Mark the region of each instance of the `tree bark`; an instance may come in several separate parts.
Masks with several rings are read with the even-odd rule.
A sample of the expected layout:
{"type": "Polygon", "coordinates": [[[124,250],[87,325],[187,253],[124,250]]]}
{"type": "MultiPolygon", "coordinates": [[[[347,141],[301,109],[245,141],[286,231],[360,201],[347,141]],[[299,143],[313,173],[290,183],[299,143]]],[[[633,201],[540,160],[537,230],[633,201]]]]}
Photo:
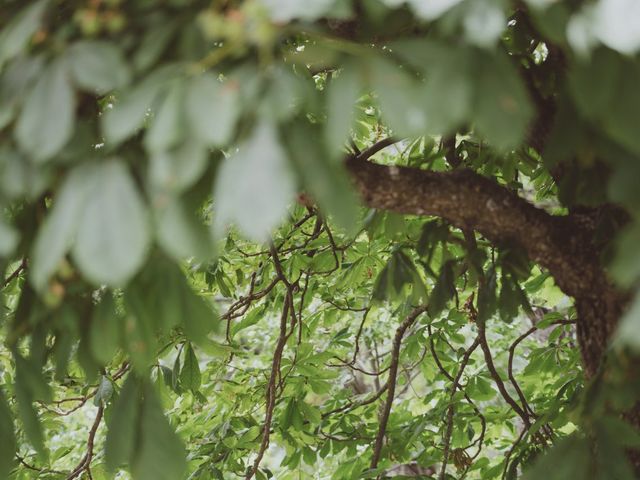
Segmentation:
{"type": "Polygon", "coordinates": [[[627,302],[627,296],[615,288],[608,278],[600,262],[600,250],[592,243],[592,233],[571,216],[554,216],[532,205],[506,188],[469,170],[458,170],[450,172],[435,172],[406,167],[380,165],[367,161],[362,155],[347,159],[347,167],[364,202],[369,207],[406,214],[439,216],[462,230],[474,229],[497,245],[514,243],[525,249],[531,260],[548,269],[563,292],[574,298],[579,317],[577,333],[586,376],[590,378],[596,373],[605,353],[608,343],[627,302]]]}

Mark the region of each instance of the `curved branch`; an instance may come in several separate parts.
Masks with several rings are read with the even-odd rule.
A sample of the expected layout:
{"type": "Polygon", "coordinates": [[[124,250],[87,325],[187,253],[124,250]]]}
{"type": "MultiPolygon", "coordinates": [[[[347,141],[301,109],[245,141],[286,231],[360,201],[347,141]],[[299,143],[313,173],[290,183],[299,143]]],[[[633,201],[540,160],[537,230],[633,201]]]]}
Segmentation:
{"type": "Polygon", "coordinates": [[[407,167],[381,165],[351,157],[347,161],[347,166],[364,201],[369,207],[407,214],[440,216],[460,229],[475,230],[495,243],[515,242],[526,250],[530,258],[549,270],[555,278],[558,285],[566,294],[576,297],[594,295],[598,288],[607,289],[611,288],[600,266],[588,233],[567,216],[553,216],[529,203],[511,191],[491,180],[465,169],[448,172],[436,172],[407,167]]]}
{"type": "Polygon", "coordinates": [[[387,424],[395,394],[396,380],[402,339],[406,331],[427,308],[426,306],[421,306],[414,309],[411,313],[396,330],[393,343],[393,348],[388,378],[387,382],[388,388],[387,398],[380,416],[378,433],[376,439],[372,456],[370,468],[374,469],[377,468],[381,453],[387,424]]]}

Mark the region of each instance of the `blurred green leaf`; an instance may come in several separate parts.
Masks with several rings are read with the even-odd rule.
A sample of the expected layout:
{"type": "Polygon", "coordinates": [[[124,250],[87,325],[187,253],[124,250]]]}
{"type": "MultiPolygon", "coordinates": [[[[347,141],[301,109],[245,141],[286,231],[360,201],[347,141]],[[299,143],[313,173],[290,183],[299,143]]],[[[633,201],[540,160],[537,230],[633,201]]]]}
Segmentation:
{"type": "Polygon", "coordinates": [[[86,200],[80,215],[77,237],[73,249],[73,255],[86,277],[98,284],[106,284],[112,286],[120,286],[128,281],[141,266],[145,258],[150,238],[146,207],[125,165],[120,160],[111,160],[95,165],[87,179],[87,187],[92,193],[86,200]]]}
{"type": "Polygon", "coordinates": [[[72,135],[75,127],[75,97],[69,81],[69,75],[64,60],[55,60],[47,66],[28,95],[23,106],[15,128],[15,137],[19,145],[36,162],[44,162],[55,156],[65,145],[72,135]]]}

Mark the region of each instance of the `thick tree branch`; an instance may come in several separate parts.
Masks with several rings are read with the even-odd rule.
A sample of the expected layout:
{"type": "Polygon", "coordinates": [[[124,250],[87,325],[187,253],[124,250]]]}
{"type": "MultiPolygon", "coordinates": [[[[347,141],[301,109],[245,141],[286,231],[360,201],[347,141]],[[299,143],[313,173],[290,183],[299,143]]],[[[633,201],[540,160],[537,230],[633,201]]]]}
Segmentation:
{"type": "Polygon", "coordinates": [[[591,295],[599,289],[610,288],[593,248],[588,234],[569,217],[552,215],[528,203],[506,188],[469,170],[462,170],[450,172],[432,172],[409,167],[385,166],[350,157],[346,163],[364,201],[369,207],[407,214],[439,216],[461,229],[474,229],[493,242],[499,244],[515,242],[526,250],[530,258],[549,270],[564,293],[576,297],[591,295]]]}
{"type": "Polygon", "coordinates": [[[568,295],[574,297],[581,321],[578,325],[578,335],[587,375],[594,375],[606,349],[608,341],[626,304],[626,296],[615,289],[608,279],[600,263],[600,250],[592,243],[593,235],[571,216],[554,216],[518,197],[515,193],[491,180],[465,169],[448,172],[436,172],[407,167],[379,165],[365,160],[361,156],[347,158],[347,167],[364,203],[370,207],[406,214],[438,216],[462,230],[475,230],[496,245],[517,244],[527,252],[529,258],[550,271],[559,287],[568,295]]]}

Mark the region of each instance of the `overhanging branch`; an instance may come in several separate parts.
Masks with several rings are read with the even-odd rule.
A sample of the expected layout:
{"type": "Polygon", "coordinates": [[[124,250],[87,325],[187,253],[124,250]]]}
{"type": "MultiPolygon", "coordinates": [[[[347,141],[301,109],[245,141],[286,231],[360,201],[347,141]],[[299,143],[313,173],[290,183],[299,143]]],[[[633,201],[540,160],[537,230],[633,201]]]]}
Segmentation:
{"type": "Polygon", "coordinates": [[[495,244],[515,243],[524,248],[531,259],[549,270],[562,290],[567,294],[576,298],[595,295],[611,288],[601,267],[597,253],[591,244],[590,235],[568,216],[553,216],[529,203],[506,188],[469,170],[458,170],[450,172],[436,172],[407,167],[378,165],[360,157],[347,159],[347,166],[365,204],[370,207],[406,214],[439,216],[459,228],[476,230],[495,244]]]}

